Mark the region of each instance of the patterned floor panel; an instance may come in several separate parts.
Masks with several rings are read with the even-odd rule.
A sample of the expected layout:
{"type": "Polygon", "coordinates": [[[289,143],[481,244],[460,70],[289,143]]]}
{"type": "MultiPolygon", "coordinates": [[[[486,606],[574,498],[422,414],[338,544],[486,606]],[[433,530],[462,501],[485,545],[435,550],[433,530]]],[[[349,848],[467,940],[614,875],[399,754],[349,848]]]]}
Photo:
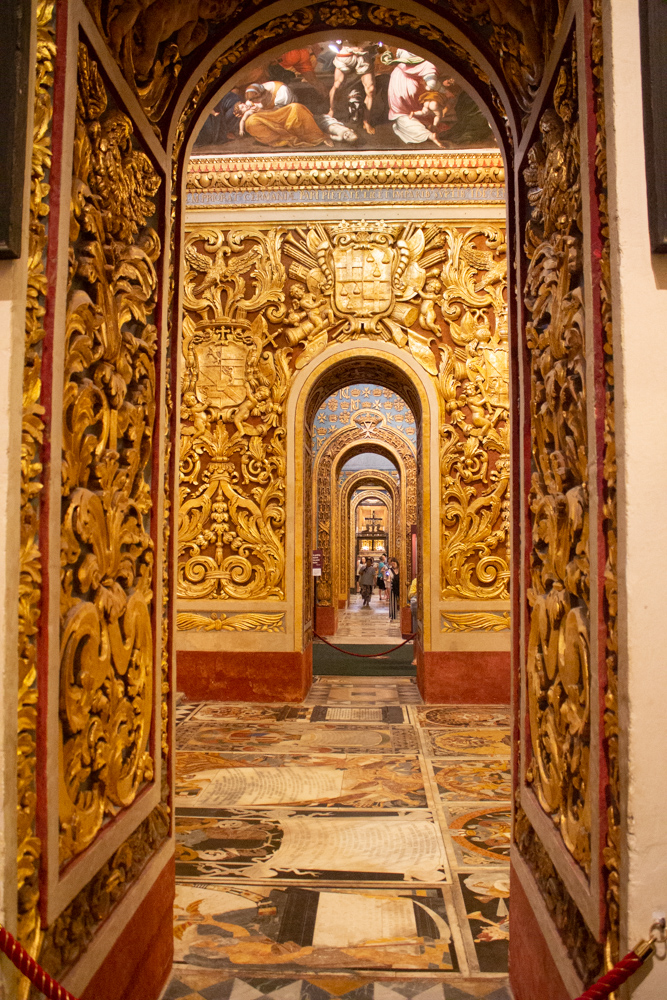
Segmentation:
{"type": "Polygon", "coordinates": [[[370,606],[364,608],[360,595],[349,595],[349,608],[338,611],[338,621],[336,633],[333,637],[334,641],[349,643],[379,642],[385,640],[389,643],[401,643],[401,629],[399,620],[389,621],[388,601],[380,601],[378,595],[374,593],[370,606]]]}
{"type": "Polygon", "coordinates": [[[502,706],[424,706],[413,678],[328,677],[317,680],[303,705],[181,703],[177,709],[175,965],[162,1000],[251,1000],[270,996],[286,1000],[466,1000],[473,997],[510,1000],[506,985],[509,924],[510,731],[508,710],[502,706]]]}

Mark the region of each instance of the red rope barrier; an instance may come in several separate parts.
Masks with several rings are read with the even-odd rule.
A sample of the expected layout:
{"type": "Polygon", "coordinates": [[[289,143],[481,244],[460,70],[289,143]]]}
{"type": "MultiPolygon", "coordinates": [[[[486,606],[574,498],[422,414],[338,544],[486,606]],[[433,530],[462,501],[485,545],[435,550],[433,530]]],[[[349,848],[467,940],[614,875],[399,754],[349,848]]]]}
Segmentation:
{"type": "Polygon", "coordinates": [[[655,950],[654,941],[641,941],[631,952],[625,956],[607,973],[600,978],[576,1000],[604,1000],[615,990],[629,979],[632,974],[639,969],[655,950]]]}
{"type": "Polygon", "coordinates": [[[357,654],[341,648],[331,643],[326,639],[318,634],[317,632],[313,631],[313,636],[323,642],[331,648],[348,655],[360,658],[380,658],[385,656],[392,652],[401,648],[414,639],[417,633],[412,634],[400,644],[396,646],[377,654],[357,654]]]}
{"type": "Polygon", "coordinates": [[[24,976],[49,1000],[78,1000],[58,983],[33,959],[22,945],[4,927],[0,926],[0,949],[24,976]]]}

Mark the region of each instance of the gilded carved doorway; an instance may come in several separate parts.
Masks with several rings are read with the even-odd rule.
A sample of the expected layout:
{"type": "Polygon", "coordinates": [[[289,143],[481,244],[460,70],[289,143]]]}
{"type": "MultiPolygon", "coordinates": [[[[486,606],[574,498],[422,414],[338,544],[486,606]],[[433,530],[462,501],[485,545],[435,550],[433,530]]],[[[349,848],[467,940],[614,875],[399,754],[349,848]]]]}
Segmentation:
{"type": "MultiPolygon", "coordinates": [[[[232,3],[200,5],[197,21],[155,20],[157,3],[143,8],[73,0],[38,4],[35,142],[32,172],[22,471],[18,831],[20,936],[56,975],[73,970],[72,988],[86,986],[112,946],[88,949],[111,911],[120,927],[134,911],[134,883],[165,886],[172,849],[173,694],[178,683],[192,696],[300,701],[309,685],[305,431],[312,394],[327,370],[371,365],[404,375],[422,424],[417,493],[423,512],[420,684],[430,701],[505,701],[510,690],[510,559],[512,572],[515,815],[511,851],[517,894],[517,942],[542,932],[574,995],[618,949],[621,897],[616,657],[614,420],[601,14],[596,0],[526,4],[415,3],[408,13],[357,0],[317,0],[291,12],[232,3]],[[377,38],[377,79],[428,61],[436,82],[409,122],[389,117],[389,79],[371,94],[319,88],[327,110],[308,107],[303,83],[319,90],[317,60],[292,83],[303,101],[278,97],[293,48],[334,44],[342,33],[356,45],[377,38]],[[105,746],[123,719],[131,719],[127,754],[111,768],[105,746]],[[196,134],[214,111],[222,131],[192,159],[196,134]],[[77,707],[106,684],[115,700],[77,707]],[[257,149],[279,133],[302,145],[257,149]],[[87,749],[88,730],[103,734],[92,757],[87,749]],[[72,225],[60,208],[72,190],[72,225]],[[219,137],[234,144],[218,160],[219,137]]],[[[362,80],[359,53],[337,53],[362,80]]]]}

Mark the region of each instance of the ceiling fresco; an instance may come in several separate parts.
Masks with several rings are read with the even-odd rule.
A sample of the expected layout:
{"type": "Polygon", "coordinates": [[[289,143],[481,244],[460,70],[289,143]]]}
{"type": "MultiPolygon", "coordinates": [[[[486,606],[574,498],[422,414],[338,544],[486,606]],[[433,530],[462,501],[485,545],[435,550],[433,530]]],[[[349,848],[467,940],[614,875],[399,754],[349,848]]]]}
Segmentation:
{"type": "Polygon", "coordinates": [[[263,153],[273,150],[350,150],[361,151],[497,148],[497,143],[488,121],[474,100],[457,84],[450,69],[439,69],[431,62],[405,49],[376,42],[352,42],[335,37],[274,56],[248,70],[232,89],[223,94],[208,115],[194,143],[193,153],[204,155],[263,153]]]}

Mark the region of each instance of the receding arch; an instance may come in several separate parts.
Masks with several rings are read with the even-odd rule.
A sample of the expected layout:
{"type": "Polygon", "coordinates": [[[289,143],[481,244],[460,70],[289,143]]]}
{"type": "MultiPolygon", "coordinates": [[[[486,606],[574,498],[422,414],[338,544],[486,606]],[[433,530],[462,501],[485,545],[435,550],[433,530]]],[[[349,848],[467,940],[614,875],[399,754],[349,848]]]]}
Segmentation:
{"type": "MultiPolygon", "coordinates": [[[[310,429],[314,415],[324,399],[341,386],[364,382],[383,385],[397,393],[412,410],[417,427],[417,444],[415,458],[417,512],[422,528],[418,558],[423,606],[431,611],[423,615],[422,623],[424,642],[429,640],[434,619],[437,628],[437,609],[434,617],[430,595],[438,591],[438,557],[431,552],[431,540],[438,537],[439,524],[438,495],[438,402],[432,380],[408,353],[389,343],[379,343],[362,338],[353,343],[333,344],[301,370],[294,381],[288,402],[288,464],[287,515],[294,523],[294,549],[288,553],[288,565],[293,567],[295,592],[303,592],[303,609],[312,609],[312,578],[306,570],[310,560],[308,528],[313,518],[312,502],[313,492],[310,447],[310,429]],[[422,455],[429,455],[428,468],[422,461],[422,455]]],[[[369,439],[350,441],[350,449],[369,450],[369,439]]],[[[295,608],[295,633],[305,629],[307,619],[298,621],[299,610],[295,608]]]]}
{"type": "MultiPolygon", "coordinates": [[[[343,585],[346,577],[350,580],[350,573],[345,571],[346,566],[351,567],[354,545],[353,512],[367,494],[373,495],[374,490],[381,488],[389,493],[392,505],[389,530],[390,545],[395,549],[398,543],[400,504],[400,487],[389,473],[378,470],[368,471],[360,470],[346,480],[339,494],[339,505],[338,522],[341,528],[337,557],[339,561],[339,579],[341,586],[339,593],[339,602],[343,597],[343,585]],[[355,501],[356,492],[360,492],[360,497],[355,501]]],[[[345,586],[346,596],[350,586],[345,586]]]]}

